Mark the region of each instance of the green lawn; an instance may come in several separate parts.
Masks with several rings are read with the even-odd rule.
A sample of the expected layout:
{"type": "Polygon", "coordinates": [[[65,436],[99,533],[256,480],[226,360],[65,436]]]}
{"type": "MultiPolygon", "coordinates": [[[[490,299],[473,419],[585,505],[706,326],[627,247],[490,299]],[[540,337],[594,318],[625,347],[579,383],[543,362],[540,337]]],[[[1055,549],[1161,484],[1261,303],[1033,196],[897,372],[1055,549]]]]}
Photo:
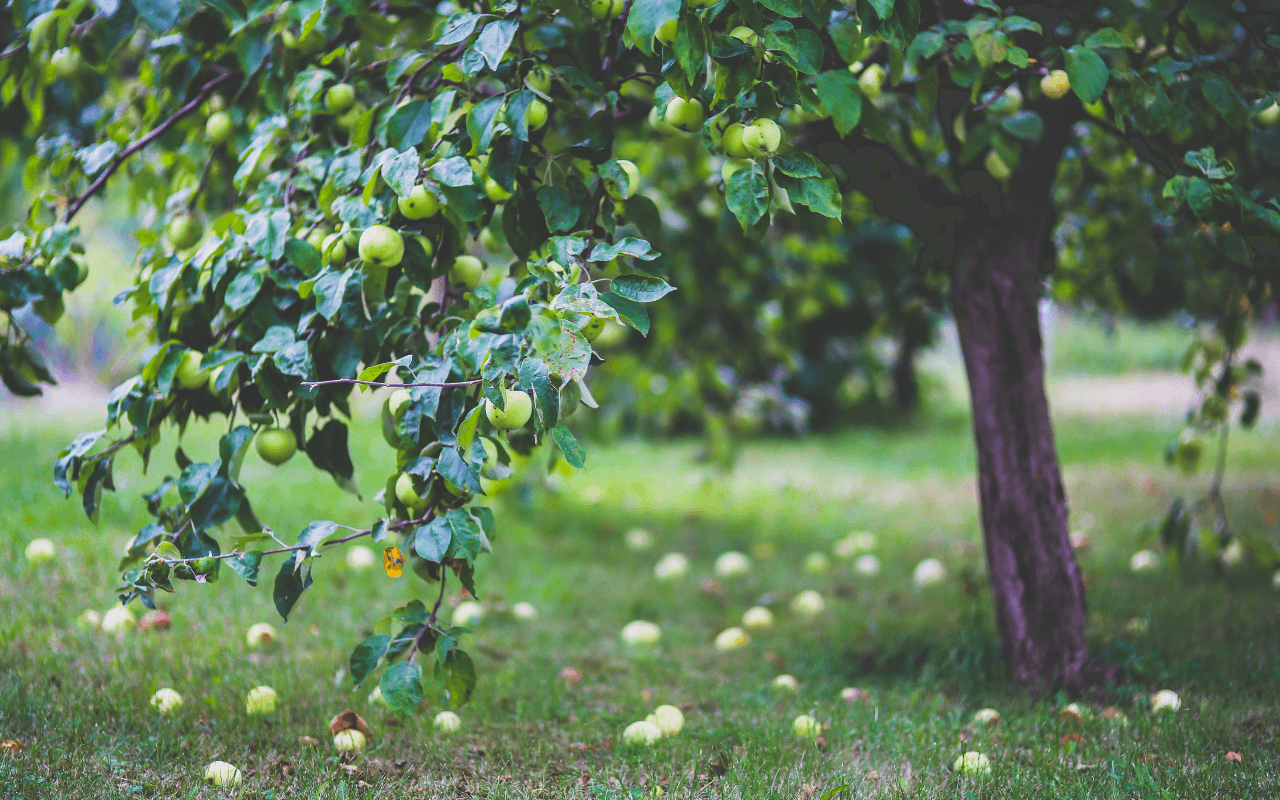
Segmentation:
{"type": "MultiPolygon", "coordinates": [[[[256,621],[276,623],[268,581],[252,590],[227,570],[216,586],[183,585],[164,601],[174,627],[116,638],[75,624],[82,610],[110,607],[120,546],[145,519],[141,495],[174,466],[158,455],[147,477],[126,457],[98,531],[50,484],[52,454],[86,424],[77,416],[15,423],[0,450],[0,739],[23,742],[21,753],[0,756],[0,798],[219,797],[198,781],[207,762],[226,759],[245,771],[244,798],[552,797],[629,798],[664,791],[672,797],[817,798],[847,783],[846,797],[1274,797],[1280,794],[1280,616],[1269,576],[1130,575],[1126,564],[1144,520],[1158,515],[1173,493],[1199,487],[1163,469],[1158,454],[1178,423],[1063,419],[1059,436],[1076,527],[1092,519],[1093,548],[1081,557],[1090,582],[1090,634],[1098,658],[1122,668],[1122,683],[1084,701],[1086,720],[1078,726],[1058,720],[1065,698],[1030,698],[1005,684],[983,572],[966,420],[942,414],[910,428],[748,445],[739,469],[725,479],[694,462],[695,443],[658,445],[629,441],[590,450],[588,470],[537,491],[510,491],[498,504],[500,534],[477,582],[489,613],[465,642],[483,675],[456,736],[433,734],[434,709],[402,721],[371,705],[344,672],[348,651],[393,607],[433,591],[414,577],[350,571],[340,554],[323,560],[274,652],[249,652],[243,634],[256,621]],[[802,571],[804,556],[859,528],[877,532],[882,570],[875,578],[858,577],[844,561],[822,576],[802,571]],[[366,716],[376,735],[371,749],[346,770],[333,755],[325,727],[331,716],[348,707],[366,716]],[[685,731],[645,751],[620,745],[623,728],[665,702],[685,709],[685,731]],[[777,624],[736,653],[717,653],[711,640],[757,602],[773,602],[777,624]],[[651,654],[627,653],[617,635],[624,623],[639,618],[660,623],[664,639],[651,654]],[[730,548],[755,555],[753,571],[737,582],[709,583],[714,556],[730,548]],[[279,691],[284,707],[269,722],[247,718],[243,696],[259,683],[279,691]],[[651,572],[656,559],[672,549],[688,555],[694,569],[675,584],[659,584],[651,572]],[[955,777],[946,766],[967,749],[988,754],[994,770],[987,779],[955,777]],[[911,587],[912,567],[930,555],[947,564],[948,580],[924,592],[911,587]],[[814,622],[796,619],[786,603],[802,589],[820,590],[829,606],[814,622]],[[47,535],[63,548],[60,561],[35,569],[21,558],[27,541],[47,535]],[[177,715],[162,718],[146,701],[158,687],[174,687],[187,701],[177,715]],[[1162,687],[1181,694],[1183,710],[1159,718],[1146,710],[1150,693],[1162,687]],[[818,743],[794,738],[790,723],[805,712],[829,726],[818,743]],[[627,550],[622,535],[634,525],[651,530],[657,544],[647,553],[627,550]],[[985,705],[1000,709],[1005,721],[991,730],[972,727],[972,713],[985,705]],[[501,609],[520,600],[535,604],[540,619],[522,624],[501,609]],[[800,679],[798,695],[778,695],[769,684],[782,671],[800,679]],[[837,697],[845,685],[865,688],[871,702],[848,706],[837,697]],[[1112,704],[1128,715],[1123,727],[1100,716],[1112,704]],[[557,676],[564,666],[579,669],[582,682],[567,685],[557,676]],[[1125,628],[1133,617],[1150,622],[1144,635],[1125,628]]],[[[316,517],[364,527],[378,510],[340,491],[301,457],[273,469],[250,457],[242,475],[265,522],[286,538],[316,517]]],[[[1235,524],[1276,534],[1279,431],[1237,436],[1226,491],[1235,524]]],[[[375,487],[393,459],[370,424],[355,458],[361,487],[375,487]]],[[[217,430],[195,430],[183,442],[188,453],[208,452],[217,430]]]]}

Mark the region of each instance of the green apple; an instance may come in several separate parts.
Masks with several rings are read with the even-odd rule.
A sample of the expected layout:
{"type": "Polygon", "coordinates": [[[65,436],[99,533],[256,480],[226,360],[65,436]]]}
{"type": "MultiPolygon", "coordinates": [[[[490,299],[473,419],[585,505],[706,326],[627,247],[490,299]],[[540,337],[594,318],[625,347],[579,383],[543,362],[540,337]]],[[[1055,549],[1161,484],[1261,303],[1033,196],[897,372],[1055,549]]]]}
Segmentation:
{"type": "Polygon", "coordinates": [[[486,176],[483,181],[483,185],[486,196],[492,201],[496,203],[504,202],[512,197],[513,193],[508,191],[496,180],[490,176],[486,176]]]}
{"type": "Polygon", "coordinates": [[[369,265],[380,268],[388,268],[399,264],[404,254],[404,242],[402,236],[394,230],[384,225],[373,225],[365,230],[360,236],[358,249],[359,257],[369,265]]]}
{"type": "Polygon", "coordinates": [[[802,106],[796,105],[793,109],[797,119],[802,122],[816,122],[826,118],[830,114],[824,109],[820,109],[815,112],[806,111],[802,106]]]}
{"type": "Polygon", "coordinates": [[[479,241],[486,251],[492,253],[496,253],[501,250],[502,245],[490,228],[486,227],[480,232],[479,241]]]}
{"type": "Polygon", "coordinates": [[[231,370],[231,375],[224,390],[233,390],[238,385],[239,376],[235,362],[234,363],[223,364],[213,369],[210,374],[207,385],[211,392],[217,392],[215,388],[223,372],[227,370],[231,370]]]}
{"type": "Polygon", "coordinates": [[[618,160],[618,165],[627,177],[627,183],[625,187],[620,187],[615,180],[604,178],[606,192],[610,198],[617,202],[623,201],[635,195],[638,190],[640,182],[638,168],[634,163],[628,160],[618,160]]]}
{"type": "Polygon", "coordinates": [[[751,167],[755,162],[750,159],[740,159],[732,158],[726,160],[721,169],[722,179],[727,184],[731,176],[739,170],[745,167],[751,167]]]}
{"type": "Polygon", "coordinates": [[[541,100],[536,98],[529,103],[524,115],[524,120],[529,131],[535,131],[539,130],[546,124],[548,117],[548,106],[541,100]]]}
{"type": "Polygon", "coordinates": [[[413,234],[412,237],[421,247],[426,258],[430,259],[434,252],[434,245],[428,238],[420,234],[413,234]]]}
{"type": "Polygon", "coordinates": [[[592,18],[598,21],[613,19],[621,15],[625,6],[625,0],[591,0],[588,9],[592,18]]]}
{"type": "Polygon", "coordinates": [[[388,444],[397,449],[400,445],[397,429],[412,399],[410,392],[406,388],[394,390],[384,403],[381,416],[381,426],[383,435],[388,444]]]}
{"type": "Polygon", "coordinates": [[[645,101],[652,101],[654,96],[654,90],[652,85],[643,79],[633,78],[623,82],[619,88],[620,94],[630,98],[645,101]]]}
{"type": "Polygon", "coordinates": [[[728,33],[730,37],[738,39],[751,47],[755,47],[759,42],[759,36],[755,31],[748,27],[744,26],[738,26],[728,33]]]}
{"type": "Polygon", "coordinates": [[[73,287],[79,287],[87,278],[89,274],[89,265],[86,257],[78,254],[73,254],[71,257],[77,266],[77,273],[73,287]]]}
{"type": "Polygon", "coordinates": [[[454,733],[460,729],[461,725],[460,717],[455,713],[451,711],[442,711],[436,715],[433,721],[433,726],[437,732],[447,734],[454,733]]]}
{"type": "Polygon", "coordinates": [[[468,255],[457,256],[449,272],[449,279],[469,291],[479,285],[483,274],[484,265],[478,258],[468,255]]]}
{"type": "Polygon", "coordinates": [[[428,218],[438,213],[440,209],[440,204],[438,198],[422,184],[415,186],[407,196],[398,198],[397,203],[398,208],[402,215],[411,220],[420,220],[428,218]]]}
{"type": "Polygon", "coordinates": [[[742,135],[742,146],[752,157],[763,157],[776,153],[781,142],[781,129],[775,121],[765,118],[760,118],[745,126],[742,135]]]}
{"type": "Polygon", "coordinates": [[[1265,127],[1274,127],[1280,124],[1280,102],[1273,102],[1272,104],[1261,111],[1257,114],[1256,118],[1259,124],[1265,127]]]}
{"type": "Polygon", "coordinates": [[[307,243],[317,250],[317,252],[322,252],[325,239],[330,233],[327,229],[320,227],[316,227],[307,235],[306,239],[307,243]]]}
{"type": "Polygon", "coordinates": [[[665,118],[666,122],[679,130],[686,132],[692,132],[701,128],[704,120],[704,110],[701,102],[695,99],[687,100],[677,96],[672,98],[666,106],[665,118]]]}
{"type": "Polygon", "coordinates": [[[1062,99],[1070,90],[1071,86],[1068,74],[1065,70],[1058,69],[1051,71],[1041,78],[1040,86],[1044,95],[1051,99],[1062,99]]]}
{"type": "Polygon", "coordinates": [[[219,786],[239,786],[242,782],[242,774],[236,767],[227,762],[221,761],[213,761],[206,769],[204,775],[204,783],[219,786]]]}
{"type": "Polygon", "coordinates": [[[793,722],[793,733],[800,738],[812,738],[817,736],[821,730],[821,724],[811,716],[807,715],[800,715],[793,722]]]}
{"type": "Polygon", "coordinates": [[[588,342],[593,342],[605,328],[606,322],[604,318],[594,317],[579,329],[588,342]]]}
{"type": "Polygon", "coordinates": [[[355,250],[358,248],[360,239],[361,232],[350,228],[342,232],[343,240],[349,250],[355,250]]]}
{"type": "Polygon", "coordinates": [[[1011,170],[995,149],[989,151],[984,161],[984,165],[986,169],[992,176],[998,180],[1005,180],[1009,178],[1011,174],[1011,170]]]}
{"type": "Polygon", "coordinates": [[[870,64],[858,78],[858,85],[863,94],[871,98],[877,97],[881,93],[886,77],[885,69],[880,64],[870,64]]]}
{"type": "Polygon", "coordinates": [[[275,712],[278,696],[274,689],[264,685],[255,687],[248,692],[246,699],[246,711],[249,716],[267,716],[275,712]]]}
{"type": "Polygon", "coordinates": [[[515,430],[525,425],[531,417],[533,408],[531,399],[526,392],[513,390],[505,390],[503,396],[505,408],[500,410],[490,401],[486,399],[486,415],[491,424],[499,430],[515,430]]]}
{"type": "Polygon", "coordinates": [[[662,738],[662,730],[654,723],[642,720],[630,724],[624,731],[622,737],[624,744],[633,747],[646,747],[651,746],[662,738]]]}
{"type": "Polygon", "coordinates": [[[267,428],[260,431],[255,438],[255,447],[258,454],[263,460],[274,465],[280,465],[292,458],[297,449],[297,441],[294,433],[288,429],[278,428],[267,428]]]}
{"type": "Polygon", "coordinates": [[[328,39],[322,30],[317,27],[313,27],[304,35],[299,37],[286,29],[282,34],[281,39],[287,49],[295,50],[305,56],[314,54],[324,50],[328,43],[328,39]]]}
{"type": "Polygon", "coordinates": [[[205,131],[206,137],[212,145],[219,146],[230,140],[234,133],[235,127],[231,117],[227,112],[223,111],[212,114],[207,121],[205,131]]]}
{"type": "Polygon", "coordinates": [[[665,134],[671,134],[680,133],[680,130],[659,117],[659,109],[655,106],[650,109],[648,116],[648,120],[650,124],[657,132],[665,134]]]}
{"type": "Polygon", "coordinates": [[[31,541],[26,548],[24,552],[28,562],[34,565],[38,565],[52,561],[56,558],[57,550],[56,545],[50,540],[46,538],[38,538],[31,541]]]}
{"type": "Polygon", "coordinates": [[[553,72],[546,66],[540,64],[532,68],[525,78],[525,84],[531,89],[542,94],[549,94],[552,85],[553,77],[553,72]]]}
{"type": "Polygon", "coordinates": [[[157,709],[161,714],[165,715],[173,713],[182,707],[184,703],[182,696],[177,692],[170,688],[160,688],[153,695],[150,701],[151,705],[157,709]]]}
{"type": "Polygon", "coordinates": [[[395,496],[406,507],[414,511],[421,511],[426,509],[430,503],[425,496],[419,494],[415,485],[414,477],[408,473],[401,473],[395,484],[395,496]]]}
{"type": "Polygon", "coordinates": [[[185,212],[180,214],[171,221],[168,227],[168,238],[176,250],[185,250],[199,243],[203,235],[203,225],[197,216],[189,212],[185,212]]]}
{"type": "Polygon", "coordinates": [[[655,39],[660,42],[665,46],[670,47],[673,42],[678,30],[678,24],[676,19],[668,19],[660,25],[655,33],[655,39]]]}
{"type": "Polygon", "coordinates": [[[324,237],[319,249],[324,263],[333,266],[339,266],[346,262],[348,250],[344,235],[340,233],[334,233],[324,237]]]}
{"type": "Polygon", "coordinates": [[[356,96],[354,87],[346,83],[340,83],[328,88],[325,97],[325,106],[329,112],[336,115],[346,112],[355,104],[356,96]]]}
{"type": "Polygon", "coordinates": [[[740,123],[735,123],[728,126],[724,131],[721,141],[722,148],[728,157],[738,159],[745,159],[750,158],[751,154],[744,145],[743,139],[746,126],[740,123]]]}
{"type": "Polygon", "coordinates": [[[197,351],[189,350],[182,355],[174,374],[174,378],[181,388],[189,390],[199,389],[207,384],[209,377],[209,372],[201,369],[203,354],[197,351]]]}
{"type": "Polygon", "coordinates": [[[56,77],[67,82],[74,82],[85,72],[86,65],[79,51],[70,47],[63,47],[56,51],[51,58],[56,77]]]}
{"type": "Polygon", "coordinates": [[[338,753],[357,753],[363,750],[367,744],[367,739],[361,731],[354,729],[348,729],[339,732],[334,736],[333,741],[335,749],[338,753]]]}
{"type": "Polygon", "coordinates": [[[481,437],[480,440],[485,453],[485,457],[481,466],[481,472],[485,473],[489,472],[497,466],[498,462],[499,452],[496,444],[487,438],[481,437]]]}

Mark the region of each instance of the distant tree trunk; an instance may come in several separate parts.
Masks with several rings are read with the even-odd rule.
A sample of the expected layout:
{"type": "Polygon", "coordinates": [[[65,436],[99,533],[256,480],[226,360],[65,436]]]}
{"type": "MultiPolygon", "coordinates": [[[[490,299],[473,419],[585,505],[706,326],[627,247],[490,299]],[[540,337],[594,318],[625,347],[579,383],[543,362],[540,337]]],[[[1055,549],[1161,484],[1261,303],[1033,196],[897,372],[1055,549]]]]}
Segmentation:
{"type": "Polygon", "coordinates": [[[1035,232],[994,222],[959,236],[953,282],[952,301],[970,388],[986,555],[1005,660],[1015,680],[1034,689],[1081,686],[1089,656],[1084,634],[1085,604],[1082,581],[1068,538],[1067,505],[1044,387],[1044,367],[1038,311],[1041,238],[1035,232]]]}
{"type": "MultiPolygon", "coordinates": [[[[1075,691],[1104,676],[1090,673],[1088,649],[1084,633],[1085,601],[1081,575],[1069,543],[1066,499],[1044,387],[1044,366],[1038,310],[1041,277],[1052,262],[1051,229],[1056,219],[1051,194],[1062,152],[1083,109],[1074,99],[1029,103],[1045,122],[1043,137],[1026,145],[1008,183],[1000,184],[977,163],[960,166],[957,143],[952,151],[952,186],[928,173],[888,147],[863,138],[821,141],[814,149],[823,160],[841,165],[853,186],[866,194],[880,214],[912,227],[924,244],[922,263],[947,266],[951,276],[951,299],[970,385],[984,540],[1003,653],[1014,680],[1036,692],[1060,687],[1075,691]]],[[[967,108],[967,92],[944,88],[938,106],[943,130],[951,130],[954,116],[967,108]]]]}
{"type": "Polygon", "coordinates": [[[896,402],[900,411],[913,411],[917,409],[920,400],[919,379],[914,365],[919,346],[915,341],[909,338],[904,338],[899,347],[891,371],[896,402]]]}

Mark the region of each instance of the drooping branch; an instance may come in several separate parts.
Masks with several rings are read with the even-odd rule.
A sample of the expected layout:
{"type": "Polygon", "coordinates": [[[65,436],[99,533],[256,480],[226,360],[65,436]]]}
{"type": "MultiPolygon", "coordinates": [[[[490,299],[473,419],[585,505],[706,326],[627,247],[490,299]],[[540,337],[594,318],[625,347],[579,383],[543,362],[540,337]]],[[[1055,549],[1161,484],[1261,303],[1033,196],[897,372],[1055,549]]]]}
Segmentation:
{"type": "Polygon", "coordinates": [[[227,72],[203,85],[194,98],[144,136],[130,145],[109,163],[87,189],[69,203],[63,221],[68,223],[90,198],[102,189],[111,175],[131,156],[148,145],[171,128],[179,121],[194,111],[210,97],[217,88],[234,78],[238,73],[227,72]]]}
{"type": "Polygon", "coordinates": [[[310,388],[327,385],[348,384],[372,386],[382,388],[397,388],[430,387],[450,388],[470,386],[482,383],[482,379],[475,379],[466,381],[437,383],[427,382],[401,383],[385,383],[347,378],[308,382],[302,382],[301,385],[310,388]]]}

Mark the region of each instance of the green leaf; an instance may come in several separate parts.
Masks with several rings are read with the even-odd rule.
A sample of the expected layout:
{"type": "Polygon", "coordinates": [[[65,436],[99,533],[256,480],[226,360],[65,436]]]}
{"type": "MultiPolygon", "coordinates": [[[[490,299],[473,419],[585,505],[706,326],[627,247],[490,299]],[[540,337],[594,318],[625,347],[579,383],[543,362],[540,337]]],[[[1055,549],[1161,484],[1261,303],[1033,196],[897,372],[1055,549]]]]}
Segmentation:
{"type": "Polygon", "coordinates": [[[226,559],[226,564],[252,587],[256,587],[258,582],[258,574],[262,558],[262,552],[257,550],[251,550],[237,557],[226,559]]]}
{"type": "Polygon", "coordinates": [[[677,32],[672,44],[676,59],[689,82],[694,82],[703,69],[709,44],[709,36],[701,19],[693,8],[684,8],[677,27],[677,32]]]}
{"type": "Polygon", "coordinates": [[[309,458],[317,468],[330,473],[339,487],[360,498],[359,491],[354,478],[354,468],[349,454],[347,425],[335,419],[331,419],[321,428],[317,429],[306,443],[305,450],[309,458]]]}
{"type": "Polygon", "coordinates": [[[367,637],[359,643],[350,655],[349,664],[351,674],[355,687],[359,687],[366,677],[375,670],[379,662],[386,653],[391,643],[391,638],[386,635],[375,634],[367,637]]]}
{"type": "Polygon", "coordinates": [[[681,7],[681,0],[633,0],[627,19],[626,28],[637,48],[645,55],[650,55],[654,52],[653,47],[655,33],[662,24],[669,20],[678,19],[681,7]]]}
{"type": "Polygon", "coordinates": [[[646,261],[652,261],[659,257],[658,253],[652,251],[648,241],[631,237],[626,237],[613,244],[599,244],[594,247],[587,261],[594,262],[607,262],[619,256],[626,256],[646,261]]]}
{"type": "Polygon", "coordinates": [[[452,537],[452,530],[446,520],[442,517],[437,517],[428,523],[417,528],[414,535],[413,546],[416,553],[425,560],[435,562],[441,562],[449,547],[452,537]]]}
{"type": "MultiPolygon", "coordinates": [[[[817,78],[815,87],[820,100],[830,114],[838,133],[842,136],[848,135],[859,123],[862,111],[862,94],[857,88],[857,78],[844,69],[821,73],[817,78]]],[[[735,177],[745,170],[739,170],[735,177]]]]}
{"type": "Polygon", "coordinates": [[[647,335],[650,328],[650,321],[648,313],[644,306],[631,299],[610,291],[601,295],[600,299],[613,308],[624,321],[636,329],[643,335],[647,335]]]}
{"type": "Polygon", "coordinates": [[[438,47],[460,43],[468,39],[481,19],[482,15],[471,13],[458,13],[450,16],[441,27],[440,32],[434,43],[438,47]]]}
{"type": "Polygon", "coordinates": [[[1249,107],[1237,91],[1226,81],[1216,77],[1205,80],[1200,87],[1201,92],[1207,101],[1230,126],[1238,130],[1248,124],[1249,107]]]}
{"type": "MultiPolygon", "coordinates": [[[[474,518],[463,509],[453,509],[444,516],[451,530],[451,540],[449,548],[446,554],[446,558],[459,559],[473,563],[482,551],[484,544],[479,525],[474,518]]],[[[468,587],[474,596],[474,587],[468,587]]]]}
{"type": "Polygon", "coordinates": [[[572,466],[580,469],[585,467],[585,450],[569,429],[559,424],[552,431],[552,436],[556,444],[564,454],[566,461],[572,466]]]}
{"type": "Polygon", "coordinates": [[[676,289],[661,278],[634,273],[619,276],[611,281],[610,291],[627,299],[642,303],[655,302],[676,289]]]}
{"type": "Polygon", "coordinates": [[[308,277],[315,277],[322,268],[321,255],[312,245],[302,239],[290,238],[285,241],[284,250],[284,257],[301,272],[308,277]]]}
{"type": "Polygon", "coordinates": [[[833,178],[828,177],[793,178],[786,175],[775,175],[776,184],[786,191],[790,200],[808,207],[815,212],[837,220],[842,218],[842,197],[833,178]]]}
{"type": "Polygon", "coordinates": [[[476,685],[475,667],[470,657],[462,650],[454,649],[449,651],[445,661],[436,661],[435,680],[446,692],[450,707],[457,708],[469,701],[476,685]]]}
{"type": "Polygon", "coordinates": [[[157,33],[163,33],[170,29],[178,20],[181,8],[180,0],[133,0],[133,4],[140,17],[157,33]]]}
{"type": "Polygon", "coordinates": [[[447,447],[441,454],[436,464],[437,471],[446,479],[455,486],[477,494],[484,494],[478,477],[455,449],[447,447]]]}
{"type": "Polygon", "coordinates": [[[401,153],[390,159],[382,166],[381,176],[399,197],[405,197],[412,191],[418,180],[419,170],[419,157],[417,152],[411,145],[401,153]]]}
{"type": "MultiPolygon", "coordinates": [[[[726,200],[730,210],[738,220],[744,232],[750,231],[755,224],[768,213],[770,198],[769,184],[759,163],[753,163],[750,168],[741,168],[731,175],[726,187],[726,200]]],[[[612,289],[626,296],[628,292],[612,289]]]]}
{"type": "Polygon", "coordinates": [[[465,158],[458,156],[454,156],[441,161],[432,166],[431,170],[433,177],[443,185],[453,187],[466,187],[475,185],[475,176],[465,158]]]}
{"type": "Polygon", "coordinates": [[[1036,112],[1024,110],[1000,120],[999,124],[1008,132],[1017,138],[1029,141],[1039,140],[1043,134],[1044,128],[1043,120],[1036,112]]]}
{"type": "Polygon", "coordinates": [[[1100,29],[1091,34],[1084,42],[1084,46],[1091,49],[1104,48],[1111,48],[1128,49],[1137,51],[1141,49],[1131,39],[1110,27],[1100,29]]]}
{"type": "Polygon", "coordinates": [[[511,20],[496,20],[488,23],[482,30],[475,42],[474,47],[483,57],[491,70],[496,70],[512,41],[519,29],[519,23],[511,20]]]}
{"type": "Polygon", "coordinates": [[[310,560],[304,558],[300,564],[295,556],[291,555],[281,566],[274,583],[273,600],[277,611],[286,622],[304,590],[312,585],[310,560]]]}
{"type": "Polygon", "coordinates": [[[405,715],[417,709],[423,699],[422,673],[420,665],[416,663],[398,662],[390,666],[384,671],[380,684],[381,695],[393,712],[399,715],[405,715]]]}
{"type": "Polygon", "coordinates": [[[549,230],[555,233],[567,232],[575,228],[583,210],[581,205],[575,202],[574,198],[566,188],[557,186],[543,186],[538,189],[536,196],[538,206],[542,209],[549,230]]]}
{"type": "Polygon", "coordinates": [[[824,173],[819,160],[810,153],[801,151],[792,151],[774,157],[772,161],[775,170],[795,178],[802,178],[821,177],[824,173]]]}
{"type": "Polygon", "coordinates": [[[230,520],[238,510],[244,492],[226,477],[216,476],[209,483],[196,500],[188,506],[188,510],[192,523],[197,530],[204,530],[230,520]]]}
{"type": "Polygon", "coordinates": [[[1072,89],[1084,103],[1095,103],[1101,98],[1106,86],[1109,75],[1107,66],[1100,56],[1091,49],[1077,45],[1065,51],[1065,69],[1068,75],[1072,89]]]}

